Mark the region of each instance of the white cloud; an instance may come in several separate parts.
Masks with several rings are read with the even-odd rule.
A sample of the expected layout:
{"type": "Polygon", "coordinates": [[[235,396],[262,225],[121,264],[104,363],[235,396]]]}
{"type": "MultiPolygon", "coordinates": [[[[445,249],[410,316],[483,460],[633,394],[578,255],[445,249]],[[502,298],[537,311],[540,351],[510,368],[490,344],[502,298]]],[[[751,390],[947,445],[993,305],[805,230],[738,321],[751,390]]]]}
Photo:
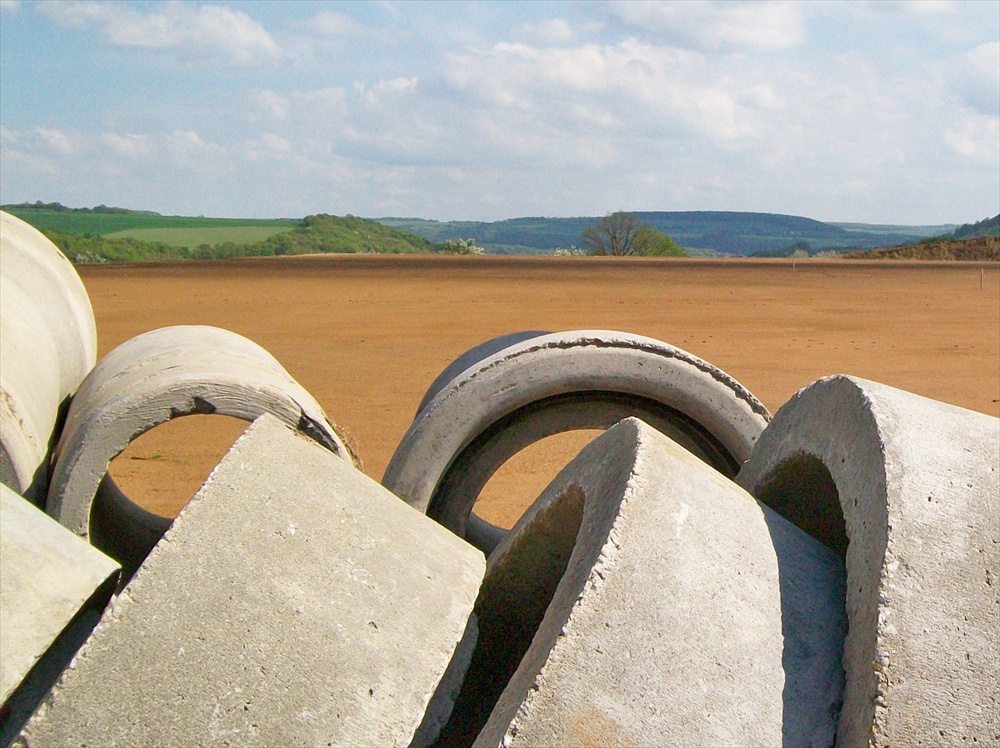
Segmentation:
{"type": "Polygon", "coordinates": [[[45,128],[37,127],[35,131],[50,149],[63,154],[70,154],[74,152],[75,148],[72,142],[71,136],[59,129],[45,128]]]}
{"type": "Polygon", "coordinates": [[[630,27],[680,45],[703,50],[730,52],[746,50],[786,49],[800,44],[807,38],[799,4],[787,2],[750,2],[694,0],[667,3],[629,0],[609,2],[606,6],[612,15],[630,27]]]}
{"type": "Polygon", "coordinates": [[[309,24],[309,28],[316,33],[323,35],[336,36],[357,35],[365,33],[366,28],[346,14],[334,11],[321,11],[315,15],[309,24]]]}
{"type": "Polygon", "coordinates": [[[284,138],[269,132],[264,134],[258,139],[254,139],[244,142],[240,149],[242,157],[252,162],[260,161],[283,162],[293,155],[294,149],[293,144],[284,138]]]}
{"type": "Polygon", "coordinates": [[[877,0],[873,2],[865,3],[865,5],[884,12],[892,12],[918,16],[933,16],[954,13],[956,4],[950,0],[896,0],[892,2],[885,2],[885,0],[877,0]]]}
{"type": "Polygon", "coordinates": [[[22,5],[20,0],[0,0],[0,12],[7,13],[15,13],[19,11],[22,5]]]}
{"type": "MultiPolygon", "coordinates": [[[[746,136],[753,130],[752,113],[739,103],[737,87],[710,74],[701,55],[683,50],[655,46],[631,38],[617,45],[603,46],[592,44],[569,48],[535,48],[522,44],[498,44],[487,53],[472,52],[449,55],[445,75],[451,84],[468,96],[494,106],[538,113],[538,119],[558,119],[581,105],[593,114],[591,122],[609,122],[622,131],[645,132],[684,131],[719,141],[746,136]]],[[[777,96],[772,96],[772,104],[778,104],[777,96]]]]}
{"type": "Polygon", "coordinates": [[[252,66],[280,61],[282,50],[266,30],[246,14],[221,6],[169,2],[160,6],[161,10],[147,13],[116,3],[82,1],[76,2],[46,2],[39,6],[40,11],[61,24],[81,27],[96,26],[107,42],[115,46],[172,50],[185,60],[224,60],[242,66],[252,66]]]}
{"type": "Polygon", "coordinates": [[[965,54],[957,64],[954,75],[955,85],[963,103],[981,114],[1000,118],[1000,41],[980,45],[965,54]]]}
{"type": "Polygon", "coordinates": [[[972,114],[949,124],[944,129],[943,138],[945,143],[961,155],[979,162],[997,164],[1000,160],[1000,118],[972,114]]]}
{"type": "Polygon", "coordinates": [[[568,22],[561,18],[552,18],[543,20],[537,23],[527,23],[521,26],[515,33],[515,37],[529,42],[533,42],[543,46],[566,46],[571,44],[575,41],[576,37],[568,22]]]}
{"type": "Polygon", "coordinates": [[[150,151],[149,137],[145,135],[128,134],[122,135],[115,133],[106,133],[99,136],[99,141],[117,158],[133,159],[148,155],[150,151]]]}
{"type": "Polygon", "coordinates": [[[252,98],[252,103],[260,114],[251,117],[251,121],[256,121],[262,118],[281,120],[287,116],[288,110],[288,102],[286,98],[270,90],[263,90],[257,92],[252,98]]]}

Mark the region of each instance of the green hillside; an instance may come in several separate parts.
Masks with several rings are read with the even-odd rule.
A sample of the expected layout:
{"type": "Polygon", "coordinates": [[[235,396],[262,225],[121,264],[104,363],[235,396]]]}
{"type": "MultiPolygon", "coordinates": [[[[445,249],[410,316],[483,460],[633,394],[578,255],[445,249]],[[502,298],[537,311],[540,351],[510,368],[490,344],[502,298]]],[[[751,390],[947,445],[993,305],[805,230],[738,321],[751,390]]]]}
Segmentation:
{"type": "Polygon", "coordinates": [[[169,246],[182,247],[195,247],[205,244],[213,245],[226,243],[247,244],[263,241],[277,234],[294,230],[296,224],[284,222],[280,225],[247,225],[170,228],[137,228],[101,234],[106,238],[114,239],[129,238],[149,242],[160,242],[169,246]]]}
{"type": "Polygon", "coordinates": [[[102,206],[94,209],[68,209],[58,204],[0,206],[40,230],[74,262],[131,262],[188,259],[218,259],[243,256],[265,256],[334,253],[423,253],[449,251],[448,247],[433,243],[422,237],[368,220],[351,216],[340,217],[323,214],[309,216],[297,221],[278,219],[268,220],[165,216],[102,206]]]}
{"type": "MultiPolygon", "coordinates": [[[[927,236],[916,227],[902,227],[897,231],[882,227],[867,231],[856,224],[849,229],[803,217],[764,213],[708,211],[667,212],[635,212],[641,221],[670,236],[692,254],[711,255],[715,254],[748,255],[788,251],[804,242],[814,251],[860,249],[912,241],[915,236],[927,236]]],[[[455,238],[472,238],[492,253],[535,253],[579,246],[582,231],[598,217],[552,218],[529,217],[492,222],[443,222],[414,218],[378,218],[380,223],[420,235],[437,242],[455,238]]]]}
{"type": "MultiPolygon", "coordinates": [[[[92,208],[68,208],[58,203],[36,203],[30,204],[4,205],[2,209],[41,230],[50,230],[68,234],[79,234],[104,235],[129,233],[129,237],[153,241],[159,240],[151,237],[131,236],[132,232],[139,230],[222,229],[226,228],[239,229],[250,227],[289,230],[302,222],[283,219],[236,219],[175,216],[164,216],[156,213],[103,206],[92,208]]],[[[176,246],[191,246],[189,243],[176,246]]]]}
{"type": "MultiPolygon", "coordinates": [[[[333,252],[364,252],[397,253],[449,251],[444,242],[470,239],[491,254],[548,254],[582,245],[581,234],[597,217],[544,218],[528,217],[491,222],[447,221],[393,217],[370,220],[349,216],[338,217],[322,214],[301,219],[231,219],[173,216],[101,206],[94,208],[67,208],[57,203],[38,203],[1,206],[49,235],[72,257],[118,260],[197,258],[333,252]]],[[[667,212],[635,212],[639,220],[668,235],[695,256],[734,255],[776,257],[804,254],[829,254],[908,244],[929,238],[961,238],[997,234],[1000,216],[967,225],[907,226],[823,222],[799,216],[763,213],[707,211],[667,212]]]]}

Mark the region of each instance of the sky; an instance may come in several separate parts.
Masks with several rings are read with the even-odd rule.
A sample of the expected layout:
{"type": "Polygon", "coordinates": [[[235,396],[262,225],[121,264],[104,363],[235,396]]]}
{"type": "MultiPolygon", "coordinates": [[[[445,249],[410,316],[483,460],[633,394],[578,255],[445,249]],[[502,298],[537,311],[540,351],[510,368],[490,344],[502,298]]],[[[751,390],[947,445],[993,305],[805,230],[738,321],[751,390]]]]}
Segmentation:
{"type": "Polygon", "coordinates": [[[1000,0],[900,2],[427,2],[40,2],[0,0],[0,203],[58,201],[73,207],[111,205],[170,214],[230,217],[296,217],[319,213],[488,221],[527,216],[595,216],[618,210],[721,210],[784,213],[827,221],[922,225],[971,222],[1000,213],[1000,0]]]}

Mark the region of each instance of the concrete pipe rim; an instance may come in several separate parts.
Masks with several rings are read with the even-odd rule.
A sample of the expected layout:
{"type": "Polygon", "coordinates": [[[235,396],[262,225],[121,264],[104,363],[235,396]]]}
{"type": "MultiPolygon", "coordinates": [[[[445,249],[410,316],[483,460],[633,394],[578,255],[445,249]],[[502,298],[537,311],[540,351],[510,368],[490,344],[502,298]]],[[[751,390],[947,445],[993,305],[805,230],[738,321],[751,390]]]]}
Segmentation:
{"type": "Polygon", "coordinates": [[[420,412],[401,442],[384,474],[382,484],[419,510],[425,511],[452,463],[481,434],[498,421],[528,405],[555,396],[598,390],[654,400],[686,415],[723,444],[739,465],[746,458],[770,417],[766,409],[749,391],[726,373],[686,351],[651,338],[613,331],[581,330],[533,337],[499,352],[462,372],[420,412]]]}
{"type": "Polygon", "coordinates": [[[207,382],[202,376],[193,380],[179,376],[148,380],[144,388],[90,410],[69,433],[57,460],[51,481],[47,511],[64,526],[93,542],[93,535],[115,539],[115,548],[101,548],[124,564],[126,578],[136,569],[171,522],[146,511],[122,493],[107,476],[111,462],[139,436],[174,418],[201,413],[227,415],[250,423],[262,414],[269,413],[353,465],[353,456],[327,419],[315,402],[302,402],[279,381],[259,381],[253,386],[248,385],[244,377],[226,374],[207,382]],[[118,491],[117,501],[107,501],[101,488],[118,491]],[[95,520],[114,527],[112,531],[94,527],[95,520]],[[92,432],[103,428],[103,440],[92,432]]]}

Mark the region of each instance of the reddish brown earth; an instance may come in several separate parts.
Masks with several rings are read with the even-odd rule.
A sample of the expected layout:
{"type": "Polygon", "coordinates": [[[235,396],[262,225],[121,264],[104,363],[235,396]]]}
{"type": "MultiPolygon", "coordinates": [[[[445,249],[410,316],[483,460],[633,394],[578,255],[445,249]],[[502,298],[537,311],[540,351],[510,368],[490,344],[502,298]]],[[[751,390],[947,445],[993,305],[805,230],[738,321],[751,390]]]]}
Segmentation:
{"type": "MultiPolygon", "coordinates": [[[[310,392],[353,441],[369,475],[378,480],[430,382],[459,354],[490,337],[518,330],[616,329],[651,336],[688,350],[727,371],[758,396],[772,413],[798,389],[827,374],[849,373],[991,415],[1000,417],[1000,265],[987,263],[980,289],[980,263],[813,260],[684,260],[668,259],[327,256],[128,266],[84,266],[79,269],[94,306],[101,354],[140,332],[167,325],[206,324],[232,329],[264,346],[310,392]]],[[[113,475],[129,495],[152,510],[173,516],[199,485],[246,424],[217,416],[195,416],[165,424],[141,437],[112,465],[113,475]]],[[[493,520],[509,524],[587,437],[566,434],[524,451],[496,475],[479,510],[493,520]]]]}

